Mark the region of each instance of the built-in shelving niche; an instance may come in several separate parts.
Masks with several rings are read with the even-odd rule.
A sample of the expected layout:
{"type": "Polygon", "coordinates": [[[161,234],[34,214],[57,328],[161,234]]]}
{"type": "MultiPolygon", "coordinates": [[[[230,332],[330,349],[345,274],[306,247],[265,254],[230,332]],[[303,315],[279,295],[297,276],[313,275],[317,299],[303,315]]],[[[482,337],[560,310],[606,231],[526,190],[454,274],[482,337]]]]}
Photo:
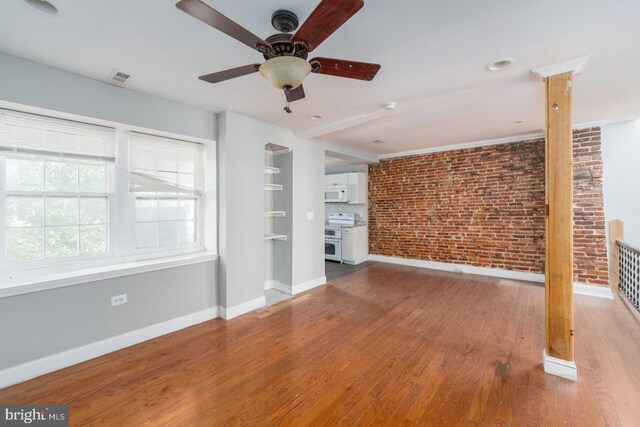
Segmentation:
{"type": "Polygon", "coordinates": [[[265,144],[264,186],[265,210],[264,214],[265,224],[265,289],[272,288],[291,294],[292,276],[292,227],[291,214],[293,206],[292,199],[293,173],[293,153],[289,148],[275,144],[265,144]]]}

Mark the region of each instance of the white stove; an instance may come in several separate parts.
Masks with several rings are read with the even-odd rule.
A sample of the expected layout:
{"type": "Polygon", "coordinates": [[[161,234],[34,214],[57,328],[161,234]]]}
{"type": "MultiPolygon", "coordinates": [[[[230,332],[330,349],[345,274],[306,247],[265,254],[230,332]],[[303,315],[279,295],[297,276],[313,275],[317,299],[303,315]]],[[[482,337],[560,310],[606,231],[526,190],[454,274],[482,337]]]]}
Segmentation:
{"type": "Polygon", "coordinates": [[[348,226],[354,226],[356,222],[356,214],[352,213],[329,213],[328,217],[327,224],[331,225],[348,226]]]}
{"type": "Polygon", "coordinates": [[[356,219],[356,215],[352,213],[329,213],[325,228],[325,259],[342,262],[342,227],[355,225],[356,219]]]}

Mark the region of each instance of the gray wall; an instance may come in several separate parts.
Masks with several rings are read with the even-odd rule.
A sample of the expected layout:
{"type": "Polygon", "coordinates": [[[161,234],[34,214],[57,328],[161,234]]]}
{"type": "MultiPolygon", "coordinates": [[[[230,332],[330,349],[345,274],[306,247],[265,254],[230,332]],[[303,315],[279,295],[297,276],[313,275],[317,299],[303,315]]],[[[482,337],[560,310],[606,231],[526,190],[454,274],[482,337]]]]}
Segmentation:
{"type": "Polygon", "coordinates": [[[605,216],[607,223],[613,219],[621,219],[624,223],[624,240],[640,250],[640,168],[638,162],[640,158],[640,120],[612,124],[602,127],[603,184],[603,189],[605,212],[605,216]]]}
{"type": "Polygon", "coordinates": [[[264,296],[264,222],[263,218],[264,206],[264,147],[266,140],[264,131],[265,123],[242,116],[232,112],[219,113],[218,124],[219,216],[219,252],[220,304],[227,308],[264,296]]]}
{"type": "Polygon", "coordinates": [[[273,166],[280,168],[280,174],[275,175],[275,182],[283,185],[283,191],[268,192],[273,194],[273,210],[281,210],[285,211],[287,216],[283,218],[272,218],[274,233],[287,235],[287,241],[274,240],[270,243],[272,250],[272,257],[273,279],[283,284],[292,285],[293,257],[293,224],[291,216],[293,212],[293,152],[272,156],[273,166]]]}
{"type": "MultiPolygon", "coordinates": [[[[180,316],[217,306],[215,262],[199,264],[169,269],[0,299],[0,352],[0,369],[66,350],[180,316]],[[110,308],[110,297],[127,292],[129,303],[110,308]]],[[[162,99],[110,85],[70,73],[0,53],[0,100],[169,132],[195,137],[213,139],[216,133],[214,114],[162,99]]]]}
{"type": "Polygon", "coordinates": [[[0,299],[0,343],[0,370],[32,360],[47,356],[178,317],[217,306],[215,283],[215,262],[196,264],[133,275],[0,299]],[[118,306],[110,307],[110,297],[124,293],[128,295],[128,303],[118,306]]]}
{"type": "Polygon", "coordinates": [[[293,208],[291,213],[293,262],[292,285],[298,285],[324,276],[323,191],[324,185],[324,144],[295,138],[291,130],[279,127],[229,111],[219,114],[218,129],[219,204],[219,293],[221,306],[229,308],[264,296],[265,261],[264,226],[263,216],[264,206],[264,145],[270,142],[293,149],[293,208]],[[309,220],[306,215],[313,211],[314,218],[309,220]]]}
{"type": "Polygon", "coordinates": [[[6,54],[0,53],[0,100],[48,109],[162,131],[214,140],[216,134],[214,113],[209,112],[149,95],[110,85],[99,81],[6,54]]]}
{"type": "Polygon", "coordinates": [[[302,140],[293,138],[290,145],[293,150],[293,210],[292,214],[293,228],[293,286],[299,285],[325,276],[324,259],[324,144],[319,142],[302,140]],[[313,213],[314,217],[311,221],[307,217],[307,213],[313,213]]]}

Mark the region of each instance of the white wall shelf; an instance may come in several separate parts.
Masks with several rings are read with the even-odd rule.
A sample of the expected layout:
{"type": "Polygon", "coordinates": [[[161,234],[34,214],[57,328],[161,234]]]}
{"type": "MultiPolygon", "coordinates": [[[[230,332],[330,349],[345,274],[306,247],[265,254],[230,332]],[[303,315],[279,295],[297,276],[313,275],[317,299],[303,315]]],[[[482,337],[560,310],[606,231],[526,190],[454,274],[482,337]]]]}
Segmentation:
{"type": "Polygon", "coordinates": [[[267,234],[266,236],[265,234],[264,240],[287,240],[287,235],[281,234],[267,234]]]}
{"type": "Polygon", "coordinates": [[[276,167],[266,166],[265,165],[264,172],[266,174],[278,174],[280,173],[280,169],[276,167]]]}
{"type": "Polygon", "coordinates": [[[279,191],[283,190],[283,186],[279,184],[277,184],[265,183],[264,186],[265,191],[279,191]]]}
{"type": "Polygon", "coordinates": [[[264,213],[264,217],[272,217],[270,218],[277,217],[285,217],[286,215],[285,211],[265,211],[264,213]]]}

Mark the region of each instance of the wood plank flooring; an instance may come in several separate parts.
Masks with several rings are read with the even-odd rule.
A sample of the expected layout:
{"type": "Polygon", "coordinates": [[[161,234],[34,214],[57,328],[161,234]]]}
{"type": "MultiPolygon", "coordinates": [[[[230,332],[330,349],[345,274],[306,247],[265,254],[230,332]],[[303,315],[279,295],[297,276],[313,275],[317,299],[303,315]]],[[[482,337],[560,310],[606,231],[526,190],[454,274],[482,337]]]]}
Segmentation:
{"type": "Polygon", "coordinates": [[[575,383],[544,374],[541,365],[544,336],[544,287],[521,282],[442,272],[378,263],[297,297],[227,322],[217,319],[0,391],[1,403],[70,403],[71,425],[143,426],[148,425],[194,426],[233,425],[296,425],[333,426],[337,425],[530,426],[640,426],[640,320],[621,302],[576,295],[576,357],[579,381],[575,383]]]}

